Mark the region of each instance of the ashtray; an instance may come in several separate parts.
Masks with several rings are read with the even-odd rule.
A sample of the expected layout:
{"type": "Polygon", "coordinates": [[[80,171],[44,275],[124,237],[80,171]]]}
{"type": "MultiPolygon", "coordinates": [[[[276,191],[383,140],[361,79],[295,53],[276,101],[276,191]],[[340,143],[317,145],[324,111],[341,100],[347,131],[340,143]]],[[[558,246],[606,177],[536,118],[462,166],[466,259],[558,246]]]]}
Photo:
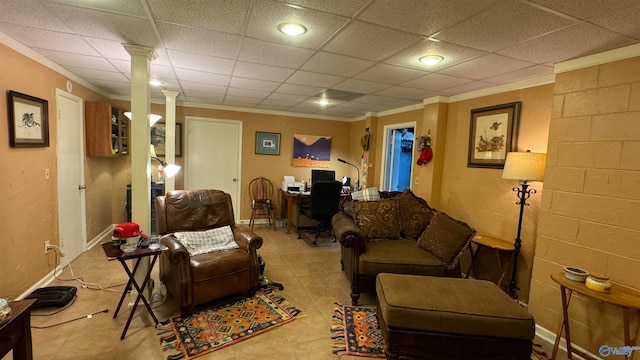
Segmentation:
{"type": "Polygon", "coordinates": [[[589,277],[589,272],[583,269],[576,267],[571,266],[568,266],[564,267],[565,277],[570,280],[578,282],[585,282],[585,281],[588,275],[589,277]]]}
{"type": "Polygon", "coordinates": [[[137,247],[137,243],[126,243],[120,245],[120,249],[125,253],[129,253],[135,251],[137,247]]]}

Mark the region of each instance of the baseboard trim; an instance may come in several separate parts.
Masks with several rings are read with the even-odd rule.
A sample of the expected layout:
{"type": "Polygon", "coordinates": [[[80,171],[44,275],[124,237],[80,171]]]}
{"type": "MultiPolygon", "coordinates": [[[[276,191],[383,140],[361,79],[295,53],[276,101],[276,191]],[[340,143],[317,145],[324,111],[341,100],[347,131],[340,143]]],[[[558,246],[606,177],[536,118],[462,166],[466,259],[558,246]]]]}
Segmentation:
{"type": "Polygon", "coordinates": [[[92,240],[87,243],[86,250],[92,249],[95,245],[97,245],[101,243],[105,240],[111,241],[111,238],[113,233],[113,229],[115,226],[115,224],[112,224],[100,233],[93,238],[92,240]]]}
{"type": "MultiPolygon", "coordinates": [[[[535,333],[538,338],[544,341],[550,345],[549,347],[552,348],[555,342],[556,338],[556,333],[553,332],[537,324],[536,323],[535,329],[535,333]]],[[[572,348],[575,348],[580,351],[595,359],[601,359],[601,358],[591,353],[583,348],[572,343],[572,348]]],[[[566,354],[566,342],[564,338],[561,338],[559,346],[559,349],[563,350],[566,354]]],[[[574,353],[573,358],[581,360],[588,360],[574,353]]],[[[548,354],[549,356],[552,354],[548,354]]]]}

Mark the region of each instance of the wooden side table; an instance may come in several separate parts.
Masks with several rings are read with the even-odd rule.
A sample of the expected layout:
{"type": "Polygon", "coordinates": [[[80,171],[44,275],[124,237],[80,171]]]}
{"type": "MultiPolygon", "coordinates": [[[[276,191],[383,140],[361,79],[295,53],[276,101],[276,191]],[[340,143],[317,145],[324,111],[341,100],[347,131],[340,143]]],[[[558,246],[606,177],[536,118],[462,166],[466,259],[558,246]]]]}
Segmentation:
{"type": "Polygon", "coordinates": [[[35,299],[28,299],[24,300],[11,302],[9,304],[13,312],[5,321],[0,324],[0,359],[11,350],[13,350],[13,359],[18,360],[28,360],[32,359],[32,346],[30,314],[32,307],[36,301],[35,299]]]}
{"type": "Polygon", "coordinates": [[[475,254],[470,244],[471,256],[471,262],[466,272],[466,278],[468,278],[472,269],[475,276],[478,276],[477,263],[477,256],[483,246],[484,248],[492,249],[496,256],[496,261],[501,275],[497,284],[500,288],[505,277],[507,268],[502,263],[501,256],[501,252],[509,252],[511,255],[509,263],[512,263],[515,250],[513,242],[509,242],[504,240],[484,235],[476,235],[471,241],[477,245],[477,248],[475,254]]]}
{"type": "MultiPolygon", "coordinates": [[[[551,360],[556,358],[562,331],[564,329],[567,351],[567,357],[572,360],[572,354],[574,353],[586,359],[592,359],[594,358],[577,349],[571,347],[568,312],[568,308],[571,298],[571,296],[574,291],[592,300],[599,301],[613,305],[622,308],[623,312],[624,336],[625,345],[632,346],[636,343],[638,336],[637,332],[631,339],[630,317],[632,311],[636,313],[640,310],[640,292],[635,291],[613,284],[610,293],[597,292],[587,288],[584,283],[569,280],[565,277],[563,272],[559,272],[550,274],[552,280],[559,284],[561,289],[561,296],[563,312],[563,318],[557,332],[556,339],[552,353],[551,360]]],[[[629,360],[633,358],[635,351],[630,354],[629,360]]]]}

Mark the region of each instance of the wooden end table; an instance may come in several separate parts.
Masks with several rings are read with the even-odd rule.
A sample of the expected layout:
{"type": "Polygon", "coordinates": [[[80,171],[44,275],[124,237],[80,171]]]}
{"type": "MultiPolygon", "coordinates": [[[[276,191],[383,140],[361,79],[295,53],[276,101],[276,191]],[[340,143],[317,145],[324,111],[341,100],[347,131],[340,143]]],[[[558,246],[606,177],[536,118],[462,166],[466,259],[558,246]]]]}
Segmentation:
{"type": "Polygon", "coordinates": [[[0,323],[0,358],[3,358],[9,351],[13,350],[13,360],[29,360],[33,358],[32,351],[32,344],[30,314],[32,308],[36,301],[35,299],[25,299],[27,300],[15,301],[8,303],[12,311],[10,315],[4,322],[0,323]]]}
{"type": "MultiPolygon", "coordinates": [[[[558,329],[552,353],[551,360],[556,358],[562,331],[564,329],[567,351],[567,357],[572,360],[572,354],[574,353],[586,359],[594,359],[594,358],[571,346],[568,313],[568,309],[573,291],[589,299],[606,303],[622,308],[623,312],[624,336],[625,345],[632,346],[637,343],[638,333],[631,337],[630,318],[632,311],[637,313],[640,308],[640,292],[635,291],[613,284],[609,293],[598,292],[587,288],[583,282],[578,282],[570,280],[565,277],[563,272],[559,272],[550,274],[551,279],[560,285],[562,305],[563,317],[558,329]]],[[[627,359],[633,359],[634,352],[633,351],[627,359]]]]}
{"type": "Polygon", "coordinates": [[[477,263],[477,256],[483,246],[490,249],[492,249],[496,256],[496,261],[501,275],[497,284],[500,288],[506,274],[507,267],[503,266],[501,258],[501,252],[507,252],[511,254],[509,263],[513,263],[513,258],[515,251],[514,243],[504,240],[485,235],[476,235],[471,241],[477,245],[477,248],[475,254],[470,244],[471,254],[471,262],[466,272],[466,278],[468,278],[472,269],[475,276],[478,276],[477,263]]]}

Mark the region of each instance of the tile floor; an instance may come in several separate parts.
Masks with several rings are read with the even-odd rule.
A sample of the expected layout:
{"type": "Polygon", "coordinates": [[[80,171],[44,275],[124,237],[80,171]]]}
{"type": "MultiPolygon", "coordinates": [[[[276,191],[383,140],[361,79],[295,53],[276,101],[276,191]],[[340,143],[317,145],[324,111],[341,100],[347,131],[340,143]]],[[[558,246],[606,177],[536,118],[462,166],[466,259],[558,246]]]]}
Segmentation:
{"type": "MultiPolygon", "coordinates": [[[[336,356],[331,354],[330,324],[335,302],[350,304],[349,283],[340,269],[340,245],[312,248],[294,234],[286,234],[282,228],[274,231],[264,226],[256,226],[255,231],[265,238],[263,246],[259,251],[266,263],[265,273],[269,279],[283,283],[285,287],[282,295],[307,315],[271,331],[199,358],[203,360],[268,359],[318,359],[335,360],[336,356]]],[[[140,307],[136,312],[125,339],[121,341],[120,336],[129,313],[129,308],[124,307],[116,319],[111,318],[128,277],[118,261],[107,261],[101,246],[95,246],[72,262],[73,274],[88,283],[100,284],[104,288],[115,286],[110,290],[91,290],[83,288],[79,282],[54,280],[50,285],[70,285],[78,287],[78,295],[74,305],[52,316],[32,316],[32,326],[44,326],[79,318],[65,324],[45,329],[32,329],[34,358],[52,360],[75,359],[165,359],[167,354],[162,351],[151,317],[140,307]],[[108,308],[108,313],[99,313],[90,318],[85,316],[108,308]]],[[[178,314],[177,306],[169,296],[164,302],[156,295],[152,304],[154,311],[160,322],[178,314]]],[[[375,305],[374,296],[364,294],[359,302],[363,305],[375,305]]],[[[68,266],[58,278],[65,279],[72,277],[68,266]]],[[[154,283],[159,284],[156,265],[153,273],[154,283]]],[[[342,360],[361,359],[342,356],[342,360]]],[[[33,314],[41,314],[46,311],[38,310],[33,314]]],[[[11,355],[6,355],[3,360],[11,359],[11,355]]],[[[567,359],[561,353],[559,359],[567,359]]]]}

